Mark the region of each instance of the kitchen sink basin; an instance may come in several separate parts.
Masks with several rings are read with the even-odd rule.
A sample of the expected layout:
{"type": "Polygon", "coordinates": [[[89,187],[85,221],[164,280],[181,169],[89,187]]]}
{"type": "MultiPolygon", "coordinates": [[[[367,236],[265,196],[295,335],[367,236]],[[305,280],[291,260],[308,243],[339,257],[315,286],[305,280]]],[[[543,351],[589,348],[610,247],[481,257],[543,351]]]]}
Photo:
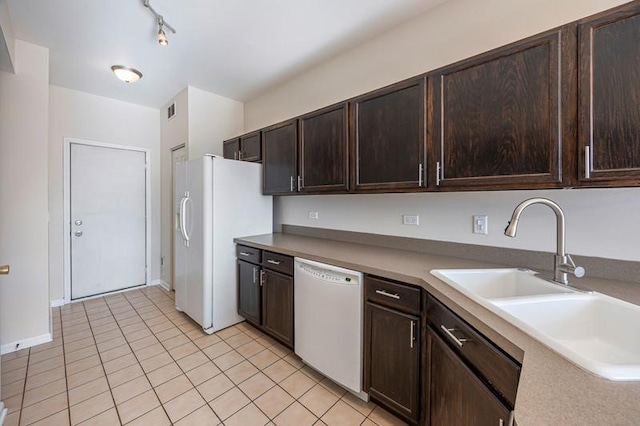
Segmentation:
{"type": "Polygon", "coordinates": [[[432,270],[431,274],[467,294],[476,295],[484,299],[496,299],[557,294],[571,294],[576,293],[572,289],[555,284],[535,276],[536,272],[525,269],[452,269],[444,270],[432,270]]]}
{"type": "Polygon", "coordinates": [[[547,281],[537,277],[533,271],[517,269],[453,269],[449,270],[432,270],[431,274],[445,282],[538,340],[559,354],[585,370],[606,379],[622,381],[640,380],[640,336],[636,328],[640,322],[640,306],[595,292],[584,292],[547,281]]]}
{"type": "Polygon", "coordinates": [[[499,305],[499,309],[506,313],[504,317],[554,350],[585,369],[603,377],[613,380],[640,380],[640,334],[636,331],[640,320],[640,307],[602,294],[594,293],[578,295],[560,300],[535,301],[525,299],[499,305]]]}

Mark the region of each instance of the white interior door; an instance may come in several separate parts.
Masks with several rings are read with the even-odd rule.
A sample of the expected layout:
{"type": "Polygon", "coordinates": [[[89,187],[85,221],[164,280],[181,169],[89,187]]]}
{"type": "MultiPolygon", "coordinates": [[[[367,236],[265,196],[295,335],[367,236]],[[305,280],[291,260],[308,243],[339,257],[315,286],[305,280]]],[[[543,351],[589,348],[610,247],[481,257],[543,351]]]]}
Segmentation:
{"type": "Polygon", "coordinates": [[[146,284],[146,152],[72,143],[70,149],[71,270],[71,298],[76,299],[146,284]]]}
{"type": "MultiPolygon", "coordinates": [[[[187,156],[186,147],[183,145],[182,147],[172,150],[172,201],[173,199],[172,210],[173,224],[171,236],[171,272],[172,282],[170,283],[171,289],[175,290],[177,277],[176,268],[176,245],[182,246],[182,240],[180,232],[180,215],[180,205],[181,195],[177,194],[177,179],[181,179],[184,177],[178,177],[177,166],[187,161],[187,156]]],[[[181,188],[180,193],[185,191],[184,185],[180,182],[181,188]]]]}

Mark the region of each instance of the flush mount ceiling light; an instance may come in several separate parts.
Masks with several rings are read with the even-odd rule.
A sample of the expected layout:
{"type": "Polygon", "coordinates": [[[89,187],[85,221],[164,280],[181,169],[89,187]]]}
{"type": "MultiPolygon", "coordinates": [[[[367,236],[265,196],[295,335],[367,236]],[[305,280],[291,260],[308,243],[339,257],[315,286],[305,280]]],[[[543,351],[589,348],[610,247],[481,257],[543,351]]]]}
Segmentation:
{"type": "Polygon", "coordinates": [[[142,76],[141,72],[133,68],[127,67],[120,65],[113,65],[111,68],[112,71],[118,79],[127,83],[134,83],[138,81],[142,76]]]}
{"type": "Polygon", "coordinates": [[[168,45],[169,42],[166,36],[164,29],[165,27],[173,33],[175,34],[176,30],[171,26],[165,22],[163,16],[159,14],[153,9],[149,3],[149,0],[142,0],[143,5],[147,8],[154,17],[157,22],[158,26],[157,40],[160,45],[164,46],[168,45]]]}

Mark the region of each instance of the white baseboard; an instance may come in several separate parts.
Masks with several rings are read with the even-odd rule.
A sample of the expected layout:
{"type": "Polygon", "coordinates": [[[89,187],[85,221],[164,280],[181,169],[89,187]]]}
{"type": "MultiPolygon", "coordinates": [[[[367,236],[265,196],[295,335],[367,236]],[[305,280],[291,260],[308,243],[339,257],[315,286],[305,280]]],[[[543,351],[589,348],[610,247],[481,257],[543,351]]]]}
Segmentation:
{"type": "Polygon", "coordinates": [[[152,280],[151,285],[158,285],[165,289],[165,290],[170,291],[171,287],[168,283],[160,279],[155,279],[157,280],[152,280]]]}
{"type": "Polygon", "coordinates": [[[1,401],[0,402],[0,426],[2,426],[3,425],[7,415],[8,410],[5,408],[5,404],[1,401]]]}
{"type": "Polygon", "coordinates": [[[51,307],[52,308],[53,308],[65,305],[65,299],[63,298],[59,299],[50,301],[51,307]]]}
{"type": "Polygon", "coordinates": [[[0,354],[4,355],[5,354],[13,352],[37,345],[50,342],[52,341],[52,337],[51,333],[47,333],[42,335],[3,345],[0,348],[0,354]]]}

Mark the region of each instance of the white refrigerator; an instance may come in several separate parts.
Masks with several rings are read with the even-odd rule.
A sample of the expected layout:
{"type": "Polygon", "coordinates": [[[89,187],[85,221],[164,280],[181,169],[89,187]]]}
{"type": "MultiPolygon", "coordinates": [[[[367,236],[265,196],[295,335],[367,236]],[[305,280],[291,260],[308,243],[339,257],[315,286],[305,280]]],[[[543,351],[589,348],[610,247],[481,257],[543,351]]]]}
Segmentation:
{"type": "Polygon", "coordinates": [[[178,164],[174,176],[174,200],[177,208],[174,230],[174,283],[176,308],[185,313],[202,326],[203,330],[209,334],[244,320],[237,313],[237,273],[234,237],[272,233],[272,197],[262,195],[262,164],[230,160],[208,155],[202,158],[178,164]]]}

